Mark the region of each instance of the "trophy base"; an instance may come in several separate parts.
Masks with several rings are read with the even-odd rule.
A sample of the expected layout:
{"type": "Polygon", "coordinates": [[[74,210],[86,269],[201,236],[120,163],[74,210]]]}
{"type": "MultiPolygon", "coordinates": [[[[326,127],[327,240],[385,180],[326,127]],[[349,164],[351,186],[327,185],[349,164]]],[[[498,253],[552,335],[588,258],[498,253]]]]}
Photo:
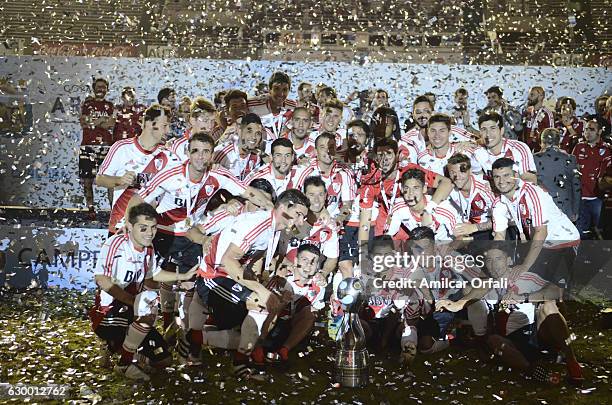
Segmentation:
{"type": "Polygon", "coordinates": [[[345,387],[350,387],[354,388],[367,386],[369,378],[368,359],[368,353],[366,349],[360,350],[338,350],[336,356],[336,360],[334,376],[336,382],[345,387]]]}

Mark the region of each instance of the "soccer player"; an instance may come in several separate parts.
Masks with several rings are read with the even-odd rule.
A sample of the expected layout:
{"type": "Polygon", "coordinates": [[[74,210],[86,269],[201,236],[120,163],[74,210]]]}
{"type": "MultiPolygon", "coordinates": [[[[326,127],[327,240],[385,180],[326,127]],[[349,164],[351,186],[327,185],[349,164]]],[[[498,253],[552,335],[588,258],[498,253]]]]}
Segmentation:
{"type": "MultiPolygon", "coordinates": [[[[432,102],[426,95],[417,97],[414,101],[412,115],[416,125],[416,127],[405,133],[401,138],[404,142],[414,144],[419,152],[421,152],[425,150],[429,142],[427,132],[427,128],[430,118],[434,111],[434,107],[432,102]]],[[[471,133],[455,126],[451,126],[451,131],[450,138],[451,142],[472,142],[471,133]]]]}
{"type": "Polygon", "coordinates": [[[320,125],[318,129],[310,133],[310,140],[315,141],[321,133],[327,132],[333,134],[334,134],[335,142],[337,148],[341,148],[345,140],[345,131],[340,130],[340,126],[342,119],[343,103],[336,99],[331,99],[321,106],[321,110],[319,120],[320,125]]]}
{"type": "Polygon", "coordinates": [[[487,113],[494,112],[500,115],[503,121],[504,131],[506,138],[514,140],[518,139],[522,133],[524,128],[523,119],[521,113],[507,102],[503,97],[503,90],[498,86],[492,86],[484,92],[485,96],[487,97],[488,103],[484,109],[476,112],[479,116],[487,113]]]}
{"type": "Polygon", "coordinates": [[[479,175],[481,170],[477,161],[473,156],[474,149],[468,146],[460,145],[450,142],[451,126],[451,119],[449,115],[436,113],[431,116],[428,121],[427,130],[430,145],[418,154],[417,163],[422,167],[441,175],[445,175],[445,169],[449,158],[455,154],[460,152],[469,156],[472,160],[472,167],[475,174],[479,175]]]}
{"type": "MultiPolygon", "coordinates": [[[[261,346],[274,361],[287,362],[290,351],[306,338],[313,328],[315,321],[315,312],[324,308],[324,297],[326,282],[315,279],[315,276],[319,270],[321,253],[318,247],[310,243],[304,243],[297,248],[295,263],[287,268],[283,275],[277,275],[271,278],[267,285],[267,288],[283,297],[281,303],[284,307],[275,325],[261,346]]],[[[252,358],[262,361],[263,354],[258,349],[254,350],[259,353],[252,358]]]]}
{"type": "Polygon", "coordinates": [[[525,124],[521,140],[526,143],[533,152],[540,151],[540,135],[543,130],[547,128],[553,128],[555,123],[553,114],[543,103],[545,96],[545,92],[543,88],[539,86],[535,86],[530,89],[527,102],[527,107],[523,112],[523,117],[525,124]]]}
{"type": "Polygon", "coordinates": [[[505,240],[507,231],[510,221],[514,221],[519,230],[520,240],[532,240],[521,264],[514,267],[517,273],[529,271],[538,274],[542,287],[548,282],[558,285],[562,290],[570,284],[571,270],[575,256],[574,248],[580,243],[580,234],[568,217],[557,207],[551,196],[539,187],[519,179],[518,174],[514,168],[515,162],[508,158],[499,158],[493,165],[493,181],[500,194],[494,201],[492,211],[494,239],[499,240],[505,240]]]}
{"type": "Polygon", "coordinates": [[[248,98],[247,94],[242,91],[236,89],[232,89],[225,94],[224,99],[225,107],[220,110],[220,123],[223,133],[218,137],[217,142],[220,144],[224,143],[228,141],[237,139],[239,135],[239,124],[242,117],[249,113],[247,102],[248,98]]]}
{"type": "MultiPolygon", "coordinates": [[[[131,198],[125,211],[129,212],[130,207],[141,202],[155,203],[158,214],[158,233],[155,240],[156,250],[164,260],[162,267],[168,268],[171,263],[176,264],[179,273],[184,273],[197,263],[202,255],[202,247],[185,236],[188,230],[202,218],[209,200],[219,189],[226,189],[229,193],[253,200],[257,205],[268,206],[272,205],[260,191],[246,186],[224,168],[210,169],[214,142],[208,134],[194,134],[189,141],[189,160],[180,165],[160,171],[147,185],[131,198]]],[[[168,328],[173,322],[172,314],[174,309],[174,294],[169,285],[162,285],[161,295],[162,301],[162,314],[164,318],[164,327],[168,328]]]]}
{"type": "Polygon", "coordinates": [[[173,153],[177,155],[180,161],[183,162],[189,158],[188,149],[188,142],[192,134],[199,133],[206,133],[212,136],[216,126],[217,116],[217,110],[211,102],[201,97],[197,97],[191,105],[188,117],[188,127],[184,132],[182,136],[173,140],[170,149],[173,153]]]}
{"type": "MultiPolygon", "coordinates": [[[[200,264],[195,287],[202,304],[207,305],[220,330],[241,326],[240,344],[234,358],[234,372],[238,378],[249,378],[254,374],[248,363],[249,357],[259,337],[267,331],[261,330],[269,314],[278,314],[281,309],[280,300],[259,282],[245,277],[244,263],[253,257],[257,251],[265,253],[264,269],[268,268],[276,249],[281,231],[291,229],[295,226],[301,226],[308,212],[309,200],[299,191],[291,188],[279,196],[273,210],[242,214],[236,220],[235,225],[225,229],[213,238],[210,249],[200,264]]],[[[191,357],[199,358],[201,345],[207,340],[201,331],[206,317],[201,312],[198,316],[190,316],[190,327],[191,357]]]]}
{"type": "Polygon", "coordinates": [[[250,173],[245,180],[247,184],[251,181],[259,178],[267,180],[274,188],[276,195],[280,195],[283,192],[288,189],[297,187],[300,178],[304,169],[294,164],[295,156],[293,146],[290,140],[285,138],[279,138],[272,142],[271,151],[272,157],[272,161],[264,165],[260,168],[250,173]]]}
{"type": "Polygon", "coordinates": [[[561,136],[560,147],[568,153],[571,154],[576,144],[582,141],[585,122],[577,118],[575,114],[576,107],[576,103],[574,99],[570,97],[564,97],[560,106],[560,118],[555,122],[555,127],[561,130],[561,136]]]}
{"type": "Polygon", "coordinates": [[[121,96],[123,103],[114,107],[115,119],[115,124],[113,132],[113,144],[118,141],[123,139],[136,137],[142,133],[142,125],[141,120],[146,109],[145,105],[137,103],[136,93],[133,87],[124,87],[122,91],[121,96]]]}
{"type": "Polygon", "coordinates": [[[522,179],[533,183],[537,183],[536,168],[532,152],[526,144],[520,141],[505,138],[505,130],[502,116],[494,112],[490,112],[480,116],[478,120],[481,135],[484,141],[484,146],[477,148],[474,152],[475,158],[482,168],[484,179],[490,181],[493,162],[500,158],[504,157],[512,159],[517,165],[515,169],[522,179]]]}
{"type": "Polygon", "coordinates": [[[291,111],[297,107],[297,103],[293,100],[287,98],[291,88],[291,79],[286,73],[278,71],[272,74],[269,80],[269,93],[257,98],[248,100],[248,107],[250,112],[258,115],[261,119],[264,127],[270,131],[271,140],[277,139],[281,135],[283,127],[286,125],[291,115],[291,111]]]}
{"type": "Polygon", "coordinates": [[[260,117],[253,113],[249,113],[242,117],[240,124],[239,136],[234,139],[229,139],[226,144],[220,144],[215,148],[213,160],[231,172],[236,177],[240,180],[244,180],[249,174],[262,164],[261,151],[262,138],[264,129],[260,117]]]}
{"type": "Polygon", "coordinates": [[[449,158],[446,168],[454,187],[449,197],[448,201],[457,211],[461,217],[461,222],[456,225],[454,232],[455,238],[461,238],[470,236],[475,239],[492,240],[492,228],[491,213],[493,202],[495,198],[489,184],[478,179],[472,174],[471,161],[468,156],[461,154],[456,154],[449,158]]]}
{"type": "Polygon", "coordinates": [[[171,111],[170,126],[170,130],[168,134],[168,139],[178,138],[182,135],[185,129],[185,123],[180,119],[177,107],[176,97],[176,93],[174,89],[166,87],[161,89],[158,93],[157,98],[159,104],[167,108],[171,111]]]}
{"type": "Polygon", "coordinates": [[[113,145],[102,164],[95,180],[96,185],[114,190],[109,225],[109,233],[114,234],[122,225],[128,203],[133,195],[140,189],[145,187],[154,175],[169,165],[177,165],[181,163],[163,150],[161,145],[168,131],[169,125],[170,111],[158,104],[154,104],[144,112],[143,123],[143,132],[138,137],[121,140],[113,145]]]}
{"type": "Polygon", "coordinates": [[[599,225],[603,202],[601,194],[599,190],[598,184],[612,164],[612,148],[602,140],[603,128],[602,122],[595,118],[587,119],[584,129],[584,141],[577,144],[572,153],[576,157],[581,175],[581,198],[577,226],[580,232],[582,239],[588,239],[591,235],[591,228],[593,227],[597,230],[599,225]]]}
{"type": "MultiPolygon", "coordinates": [[[[85,199],[89,211],[88,219],[95,220],[96,216],[94,202],[93,184],[99,167],[102,163],[112,142],[112,132],[115,122],[113,115],[114,108],[112,103],[105,99],[108,90],[109,82],[102,78],[96,78],[92,84],[94,95],[93,99],[85,101],[81,107],[80,123],[83,133],[79,156],[79,176],[84,188],[85,199]]],[[[109,188],[108,193],[109,203],[112,203],[111,191],[109,188]]]]}
{"type": "MultiPolygon", "coordinates": [[[[341,103],[340,99],[339,99],[335,90],[331,87],[324,85],[323,84],[320,88],[317,84],[317,102],[321,110],[321,114],[323,113],[322,110],[323,107],[333,100],[337,100],[341,103]]],[[[348,105],[342,104],[342,110],[341,119],[338,128],[344,129],[347,123],[351,121],[355,118],[353,111],[348,105]]],[[[334,104],[338,104],[336,101],[334,104]]],[[[320,120],[321,115],[319,115],[320,120]]]]}
{"type": "Polygon", "coordinates": [[[147,381],[151,378],[133,361],[136,351],[140,349],[142,354],[148,359],[153,367],[163,368],[171,364],[171,357],[166,343],[154,326],[157,313],[158,296],[156,290],[158,286],[155,278],[164,280],[192,278],[196,268],[180,276],[166,272],[161,272],[156,265],[152,243],[156,233],[156,210],[148,204],[140,204],[133,207],[128,217],[126,234],[112,236],[104,243],[94,271],[96,283],[98,287],[94,306],[90,309],[89,314],[94,332],[106,342],[108,350],[113,353],[120,353],[121,357],[115,369],[130,379],[147,381]]]}
{"type": "Polygon", "coordinates": [[[462,220],[458,213],[447,200],[437,204],[433,202],[431,197],[426,195],[427,189],[425,174],[421,169],[413,168],[405,171],[402,175],[401,180],[402,200],[395,202],[389,214],[391,221],[386,234],[403,241],[403,234],[399,234],[400,227],[404,227],[408,231],[420,226],[428,226],[436,232],[436,240],[448,241],[453,239],[455,228],[462,220]]]}
{"type": "Polygon", "coordinates": [[[345,166],[340,164],[336,159],[336,143],[332,133],[324,132],[316,138],[315,144],[317,156],[311,163],[302,173],[297,181],[297,186],[302,186],[305,179],[310,176],[320,176],[326,184],[327,190],[327,201],[326,205],[329,215],[336,220],[337,223],[342,224],[350,214],[352,203],[356,196],[356,186],[353,173],[345,166]]]}
{"type": "MultiPolygon", "coordinates": [[[[494,298],[496,302],[494,315],[495,319],[495,333],[487,338],[487,343],[493,352],[500,357],[504,363],[513,368],[524,372],[536,379],[543,382],[554,382],[554,375],[536,363],[542,358],[541,349],[560,351],[565,355],[566,364],[569,382],[578,383],[584,380],[581,367],[576,358],[571,345],[570,333],[566,321],[554,301],[550,300],[538,303],[536,307],[532,304],[526,303],[517,305],[504,305],[507,298],[508,291],[504,289],[494,289],[488,292],[487,299],[494,298]],[[534,346],[533,333],[537,334],[537,342],[534,346]]],[[[495,278],[507,277],[513,273],[512,260],[508,252],[508,246],[504,243],[489,246],[485,252],[485,264],[489,272],[495,278]]]]}
{"type": "Polygon", "coordinates": [[[310,111],[304,107],[297,107],[293,112],[290,124],[291,130],[286,134],[286,138],[292,142],[296,160],[299,162],[302,161],[307,161],[316,156],[314,141],[309,137],[312,125],[312,117],[310,111]]]}
{"type": "Polygon", "coordinates": [[[395,202],[402,194],[400,180],[405,171],[415,168],[422,170],[426,174],[425,178],[427,186],[436,190],[431,199],[438,204],[447,198],[452,189],[452,183],[448,178],[421,168],[415,164],[409,164],[400,168],[398,161],[398,144],[394,140],[385,139],[376,143],[374,150],[379,170],[374,170],[367,176],[363,176],[360,192],[361,209],[365,211],[365,216],[362,220],[367,224],[375,221],[375,236],[386,234],[392,218],[389,213],[395,202]],[[367,193],[369,198],[364,198],[367,193]]]}

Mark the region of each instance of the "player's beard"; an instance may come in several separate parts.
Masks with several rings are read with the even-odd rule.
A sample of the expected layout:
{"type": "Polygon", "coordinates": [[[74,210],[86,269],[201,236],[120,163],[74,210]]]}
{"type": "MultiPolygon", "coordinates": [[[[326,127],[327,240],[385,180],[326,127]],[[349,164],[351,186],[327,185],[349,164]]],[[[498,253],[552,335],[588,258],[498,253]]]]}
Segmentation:
{"type": "Polygon", "coordinates": [[[534,99],[528,99],[528,106],[533,106],[537,105],[538,101],[537,99],[533,100],[534,99]]]}
{"type": "Polygon", "coordinates": [[[423,129],[427,127],[428,119],[426,119],[423,117],[415,119],[415,122],[419,128],[423,129]],[[424,121],[422,125],[421,122],[421,121],[424,121]]]}

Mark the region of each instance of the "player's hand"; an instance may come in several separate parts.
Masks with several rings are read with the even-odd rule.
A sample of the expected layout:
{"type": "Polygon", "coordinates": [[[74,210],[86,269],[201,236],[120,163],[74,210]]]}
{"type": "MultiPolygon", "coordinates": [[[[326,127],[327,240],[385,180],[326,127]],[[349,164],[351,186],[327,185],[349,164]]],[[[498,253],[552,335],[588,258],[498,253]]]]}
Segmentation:
{"type": "Polygon", "coordinates": [[[475,224],[467,223],[461,223],[463,224],[458,224],[455,228],[454,233],[453,231],[454,236],[458,238],[470,235],[478,230],[477,226],[475,224]]]}
{"type": "Polygon", "coordinates": [[[136,173],[133,171],[126,171],[120,178],[118,182],[118,186],[122,186],[127,187],[133,184],[137,177],[136,173]]]}
{"type": "Polygon", "coordinates": [[[225,205],[225,209],[230,215],[235,216],[239,215],[240,211],[242,208],[242,204],[237,200],[231,200],[225,205]]]}
{"type": "Polygon", "coordinates": [[[327,286],[327,280],[324,275],[320,272],[319,272],[314,275],[312,280],[315,285],[322,288],[327,286]]]}
{"type": "Polygon", "coordinates": [[[445,310],[447,310],[451,312],[457,312],[464,308],[464,302],[462,301],[452,301],[447,299],[444,299],[436,301],[435,306],[435,310],[438,312],[445,310]]]}

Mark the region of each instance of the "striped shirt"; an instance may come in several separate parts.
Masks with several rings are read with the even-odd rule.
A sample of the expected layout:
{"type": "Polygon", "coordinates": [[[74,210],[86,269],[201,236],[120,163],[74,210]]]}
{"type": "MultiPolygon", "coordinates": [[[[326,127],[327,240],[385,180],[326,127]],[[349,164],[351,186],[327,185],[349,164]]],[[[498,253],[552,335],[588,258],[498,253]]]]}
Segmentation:
{"type": "MultiPolygon", "coordinates": [[[[405,133],[401,138],[401,141],[414,144],[419,152],[421,152],[425,150],[427,146],[427,143],[420,131],[420,128],[416,127],[405,133]]],[[[451,125],[450,138],[449,138],[451,143],[468,142],[473,142],[472,135],[471,133],[457,126],[451,125]]]]}
{"type": "MultiPolygon", "coordinates": [[[[425,195],[426,206],[424,212],[430,214],[433,220],[432,229],[435,231],[435,240],[445,241],[452,240],[454,230],[457,224],[462,222],[461,217],[448,201],[444,201],[437,205],[431,201],[431,196],[425,195]]],[[[391,221],[387,234],[394,237],[398,234],[402,225],[409,231],[422,225],[422,216],[412,212],[403,198],[395,203],[390,213],[391,221]]]]}

